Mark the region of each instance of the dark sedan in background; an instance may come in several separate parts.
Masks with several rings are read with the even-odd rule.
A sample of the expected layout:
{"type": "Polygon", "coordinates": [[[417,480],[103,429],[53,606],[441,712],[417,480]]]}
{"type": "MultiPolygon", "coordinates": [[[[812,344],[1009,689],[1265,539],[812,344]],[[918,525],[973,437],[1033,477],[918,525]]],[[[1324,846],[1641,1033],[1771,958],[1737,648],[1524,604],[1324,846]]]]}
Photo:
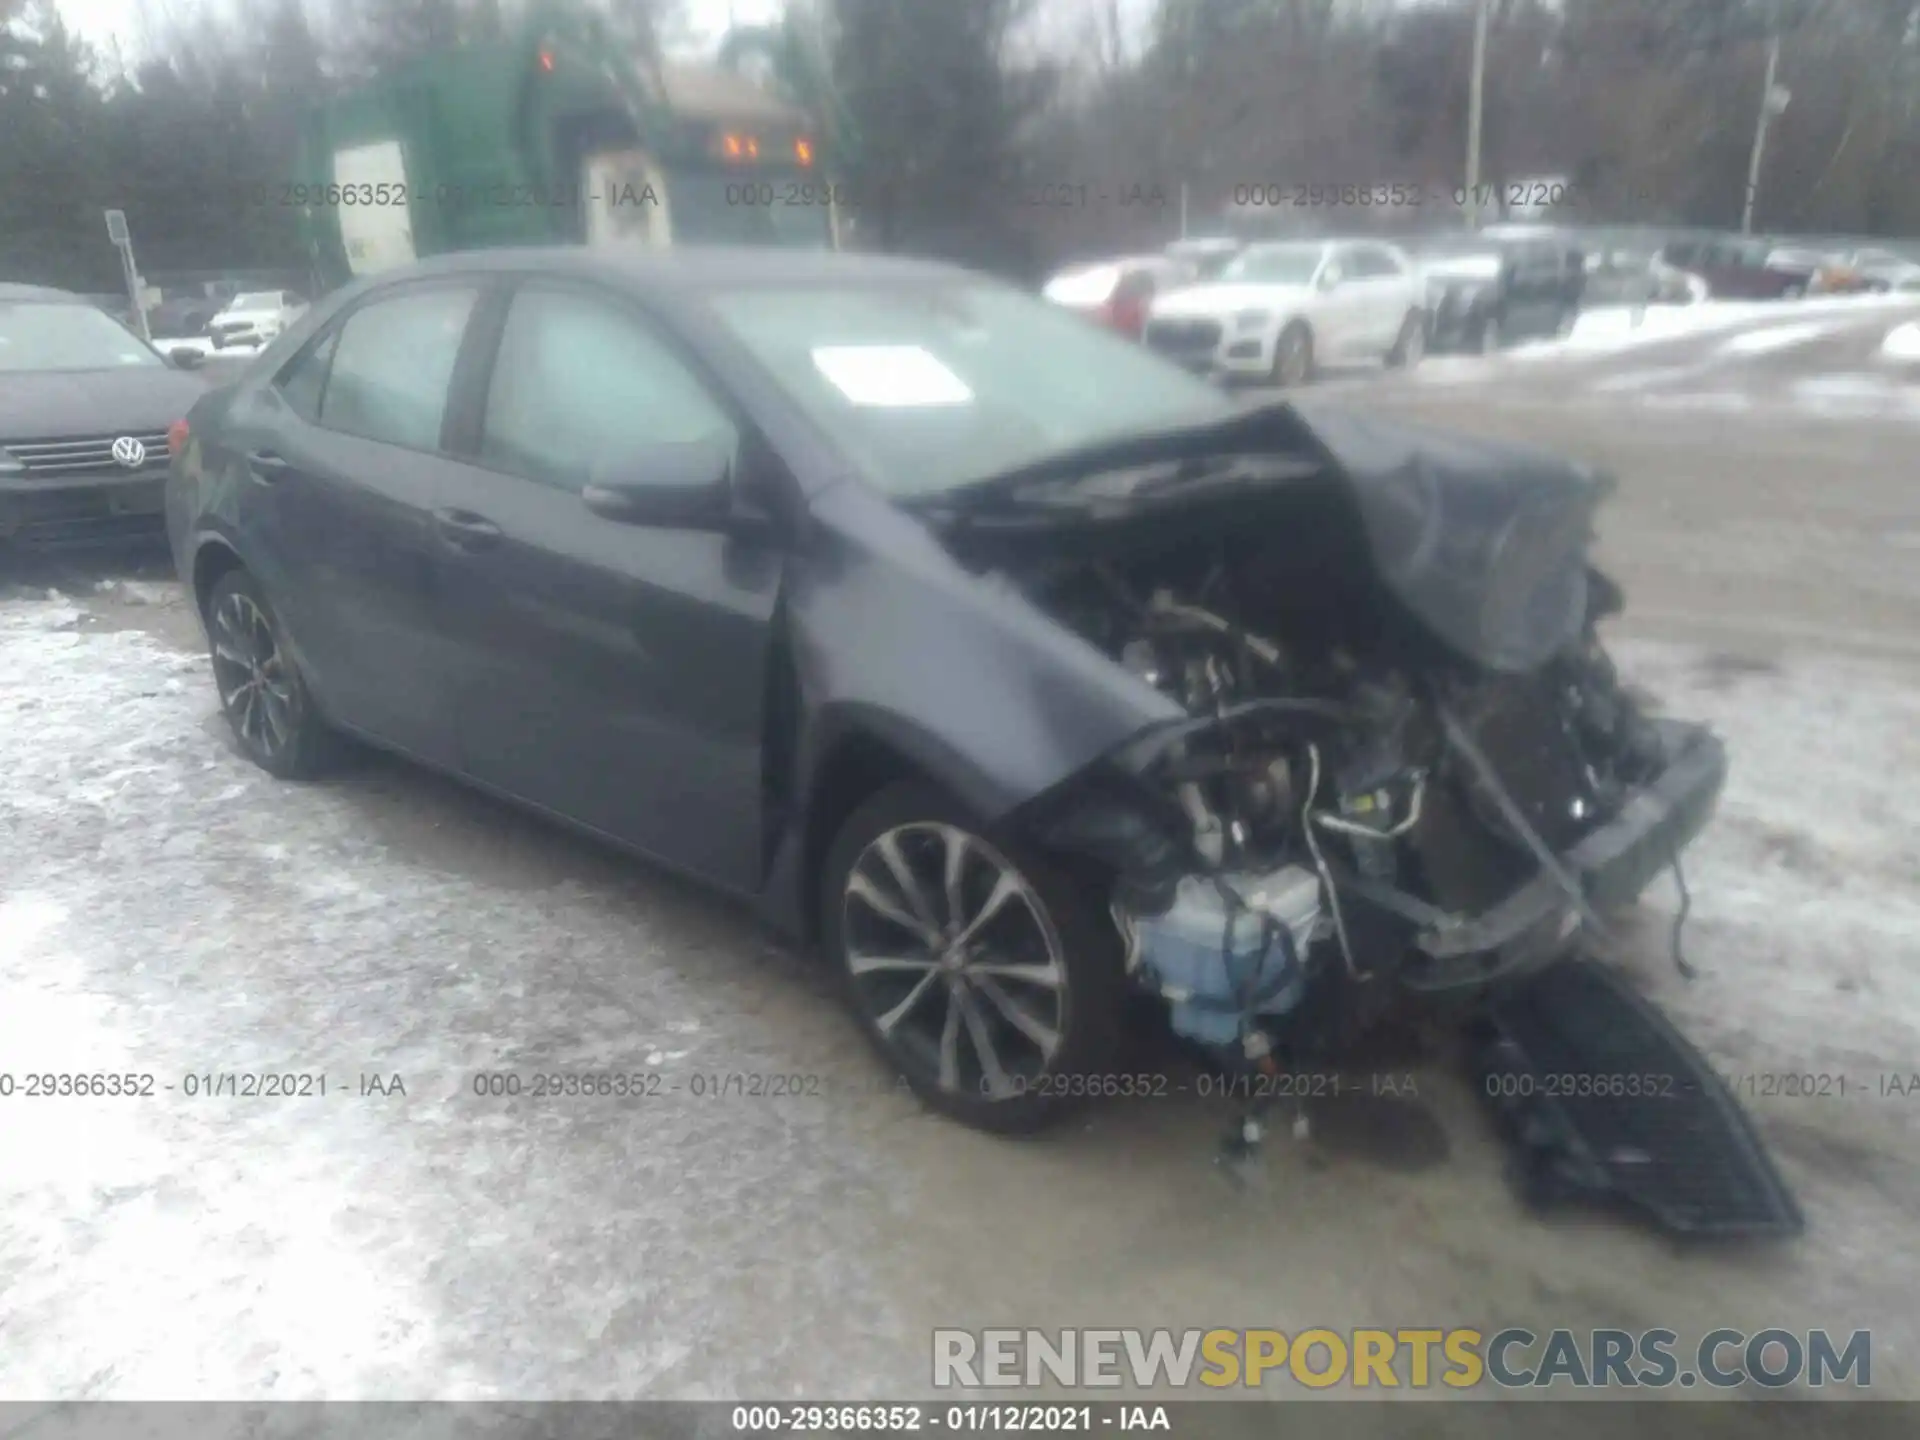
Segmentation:
{"type": "Polygon", "coordinates": [[[1530,451],[1282,403],[1250,410],[1143,349],[1035,297],[962,270],[896,259],[774,252],[573,250],[443,257],[332,295],[191,414],[168,489],[169,536],[209,634],[213,680],[240,747],[273,774],[314,775],[342,732],[364,737],[700,878],[826,952],[866,1036],[930,1104],[980,1127],[1018,1130],[1111,1088],[1131,995],[1158,996],[1178,1033],[1236,1072],[1275,1074],[1281,1056],[1335,1047],[1381,998],[1466,997],[1568,958],[1591,908],[1629,901],[1707,823],[1725,774],[1722,746],[1703,727],[1643,715],[1615,680],[1593,628],[1621,599],[1585,556],[1605,477],[1530,451]]]}
{"type": "Polygon", "coordinates": [[[1493,227],[1481,232],[1430,237],[1410,247],[1426,278],[1430,349],[1437,351],[1491,352],[1517,340],[1558,335],[1571,330],[1580,312],[1586,279],[1585,253],[1570,236],[1538,229],[1493,227]]]}
{"type": "Polygon", "coordinates": [[[40,287],[0,284],[0,541],[46,547],[159,534],[170,432],[207,388],[180,367],[197,362],[166,360],[125,325],[76,294],[40,287]]]}

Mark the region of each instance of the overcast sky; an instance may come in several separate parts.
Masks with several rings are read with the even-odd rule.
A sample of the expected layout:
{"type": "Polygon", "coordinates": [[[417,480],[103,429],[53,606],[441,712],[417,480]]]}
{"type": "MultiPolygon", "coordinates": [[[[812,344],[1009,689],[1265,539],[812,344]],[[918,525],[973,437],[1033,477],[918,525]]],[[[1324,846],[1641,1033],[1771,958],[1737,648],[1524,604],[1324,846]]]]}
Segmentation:
{"type": "MultiPolygon", "coordinates": [[[[123,56],[132,60],[147,48],[151,30],[164,27],[168,16],[183,16],[208,7],[232,13],[249,0],[55,0],[68,24],[104,55],[111,55],[117,42],[123,56]]],[[[760,23],[779,15],[784,0],[682,0],[684,13],[703,47],[711,49],[732,21],[739,24],[760,23]]],[[[1070,49],[1081,43],[1092,17],[1104,11],[1107,0],[1044,0],[1040,15],[1039,36],[1049,49],[1070,49]]],[[[1118,0],[1128,46],[1137,53],[1156,0],[1118,0]]]]}
{"type": "MultiPolygon", "coordinates": [[[[248,0],[55,0],[68,25],[101,52],[110,54],[116,42],[129,57],[145,49],[149,32],[171,15],[183,15],[209,7],[232,13],[248,0]]],[[[683,0],[683,7],[690,24],[708,44],[716,43],[733,16],[741,24],[760,23],[780,13],[782,0],[683,0]]]]}

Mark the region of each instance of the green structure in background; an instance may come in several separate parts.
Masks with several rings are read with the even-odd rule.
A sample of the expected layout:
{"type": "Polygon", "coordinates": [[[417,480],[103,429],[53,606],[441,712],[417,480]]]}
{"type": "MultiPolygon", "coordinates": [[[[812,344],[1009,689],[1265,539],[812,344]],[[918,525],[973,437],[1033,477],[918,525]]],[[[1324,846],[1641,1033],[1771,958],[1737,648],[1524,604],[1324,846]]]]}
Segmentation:
{"type": "Polygon", "coordinates": [[[730,35],[715,66],[678,65],[621,48],[597,13],[556,3],[537,8],[513,38],[427,55],[319,108],[308,117],[294,193],[320,289],[425,257],[452,251],[512,245],[705,243],[827,247],[838,245],[842,209],[829,173],[829,155],[838,153],[802,97],[830,95],[824,72],[797,34],[784,27],[730,35]]]}

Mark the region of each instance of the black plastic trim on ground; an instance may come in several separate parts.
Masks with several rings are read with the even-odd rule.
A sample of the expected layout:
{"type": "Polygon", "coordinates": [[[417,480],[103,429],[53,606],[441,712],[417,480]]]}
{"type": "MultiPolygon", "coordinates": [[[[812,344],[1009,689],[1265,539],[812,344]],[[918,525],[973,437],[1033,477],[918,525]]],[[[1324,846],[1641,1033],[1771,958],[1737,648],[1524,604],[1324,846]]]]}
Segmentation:
{"type": "Polygon", "coordinates": [[[1611,968],[1585,959],[1568,959],[1497,993],[1488,1007],[1492,1034],[1478,1061],[1483,1092],[1519,1148],[1517,1177],[1530,1199],[1543,1204],[1579,1198],[1618,1202],[1642,1210],[1673,1231],[1701,1237],[1755,1237],[1798,1234],[1805,1222],[1746,1113],[1700,1051],[1611,968]]]}

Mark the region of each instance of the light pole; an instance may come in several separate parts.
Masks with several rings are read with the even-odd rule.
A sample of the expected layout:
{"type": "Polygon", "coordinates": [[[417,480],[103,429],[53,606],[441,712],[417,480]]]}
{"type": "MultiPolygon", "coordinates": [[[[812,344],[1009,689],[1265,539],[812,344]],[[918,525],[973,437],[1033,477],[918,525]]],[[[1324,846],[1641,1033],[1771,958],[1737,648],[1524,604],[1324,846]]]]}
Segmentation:
{"type": "Polygon", "coordinates": [[[1790,100],[1790,91],[1776,83],[1780,49],[1778,34],[1770,36],[1762,98],[1757,119],[1746,187],[1741,228],[1743,234],[1750,234],[1767,133],[1771,119],[1785,110],[1790,100]]]}
{"type": "Polygon", "coordinates": [[[1477,0],[1474,34],[1469,104],[1465,193],[1466,221],[1470,228],[1477,228],[1479,221],[1479,188],[1481,157],[1482,114],[1485,65],[1490,0],[1477,0]]]}

